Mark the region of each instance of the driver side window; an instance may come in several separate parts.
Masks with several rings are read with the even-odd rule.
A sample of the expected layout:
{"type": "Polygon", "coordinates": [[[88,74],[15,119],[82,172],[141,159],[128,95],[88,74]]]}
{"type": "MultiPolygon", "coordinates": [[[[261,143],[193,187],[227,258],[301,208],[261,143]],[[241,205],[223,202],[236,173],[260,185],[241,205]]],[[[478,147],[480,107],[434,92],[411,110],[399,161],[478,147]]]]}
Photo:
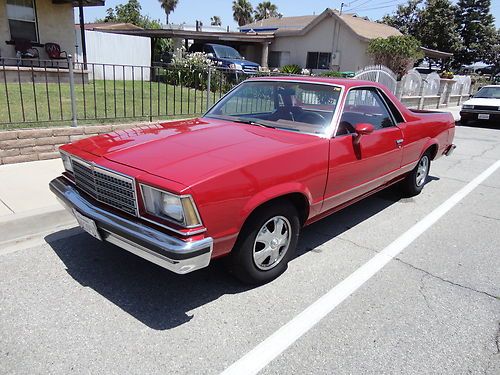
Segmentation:
{"type": "Polygon", "coordinates": [[[382,99],[380,95],[375,88],[361,88],[350,90],[347,95],[337,134],[342,135],[354,133],[354,128],[357,124],[364,123],[372,124],[376,130],[394,126],[395,125],[388,109],[382,99]]]}

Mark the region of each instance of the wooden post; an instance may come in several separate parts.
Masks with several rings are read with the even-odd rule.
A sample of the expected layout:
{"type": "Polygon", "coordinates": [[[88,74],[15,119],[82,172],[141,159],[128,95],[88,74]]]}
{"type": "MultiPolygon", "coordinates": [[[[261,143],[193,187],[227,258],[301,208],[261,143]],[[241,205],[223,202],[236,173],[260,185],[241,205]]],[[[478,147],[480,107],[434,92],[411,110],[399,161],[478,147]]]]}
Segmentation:
{"type": "Polygon", "coordinates": [[[87,52],[86,47],[85,30],[84,23],[85,25],[84,19],[83,2],[82,0],[78,0],[79,14],[80,31],[81,37],[82,51],[84,68],[86,71],[87,67],[87,52]]]}

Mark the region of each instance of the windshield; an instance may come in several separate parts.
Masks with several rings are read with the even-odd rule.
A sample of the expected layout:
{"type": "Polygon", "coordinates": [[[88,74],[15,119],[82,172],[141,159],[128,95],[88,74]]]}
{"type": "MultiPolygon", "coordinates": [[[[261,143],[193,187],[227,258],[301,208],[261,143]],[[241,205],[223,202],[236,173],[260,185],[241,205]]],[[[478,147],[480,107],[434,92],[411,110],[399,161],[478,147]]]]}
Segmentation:
{"type": "Polygon", "coordinates": [[[478,98],[489,98],[500,99],[500,86],[498,87],[484,87],[478,91],[478,93],[473,97],[478,98]]]}
{"type": "Polygon", "coordinates": [[[280,81],[246,81],[228,94],[207,113],[205,117],[224,119],[251,124],[295,131],[312,134],[324,134],[331,123],[339,99],[341,88],[337,86],[280,81]]]}
{"type": "Polygon", "coordinates": [[[211,45],[215,52],[217,58],[222,58],[239,59],[241,60],[242,58],[238,51],[231,47],[222,45],[211,45]]]}

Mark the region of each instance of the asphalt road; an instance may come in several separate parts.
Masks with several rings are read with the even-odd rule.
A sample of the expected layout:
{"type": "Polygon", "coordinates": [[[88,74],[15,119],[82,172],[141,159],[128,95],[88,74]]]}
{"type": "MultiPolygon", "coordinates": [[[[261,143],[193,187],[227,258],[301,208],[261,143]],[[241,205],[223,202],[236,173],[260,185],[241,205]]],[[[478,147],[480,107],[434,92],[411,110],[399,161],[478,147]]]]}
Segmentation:
{"type": "MultiPolygon", "coordinates": [[[[431,167],[431,178],[420,196],[404,200],[395,188],[388,189],[305,229],[300,244],[299,255],[290,264],[288,271],[272,283],[256,288],[246,288],[226,274],[220,262],[190,275],[177,276],[109,244],[104,244],[75,229],[46,236],[44,245],[12,251],[0,251],[0,374],[55,373],[131,374],[216,374],[227,368],[326,293],[500,158],[500,130],[474,127],[457,127],[457,150],[451,157],[438,159],[431,167]]],[[[497,170],[389,263],[310,330],[262,370],[263,374],[500,374],[500,170],[497,170]]]]}

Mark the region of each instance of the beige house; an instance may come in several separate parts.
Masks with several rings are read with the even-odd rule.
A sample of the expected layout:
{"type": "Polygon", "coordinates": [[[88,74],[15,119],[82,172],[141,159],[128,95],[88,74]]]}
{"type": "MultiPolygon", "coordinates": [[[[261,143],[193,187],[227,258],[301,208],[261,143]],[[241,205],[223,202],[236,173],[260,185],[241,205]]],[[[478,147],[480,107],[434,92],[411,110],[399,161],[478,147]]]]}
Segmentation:
{"type": "Polygon", "coordinates": [[[38,51],[41,59],[49,59],[44,49],[45,43],[56,43],[60,45],[61,49],[74,55],[75,48],[74,13],[73,8],[81,6],[80,10],[87,6],[104,5],[104,0],[0,0],[0,57],[5,58],[5,63],[9,65],[9,58],[16,58],[15,44],[16,40],[28,40],[38,51]]]}
{"type": "Polygon", "coordinates": [[[269,67],[274,68],[289,64],[296,64],[304,68],[315,70],[326,70],[355,71],[371,64],[371,59],[367,52],[368,43],[373,39],[380,37],[387,37],[401,34],[397,29],[381,23],[373,22],[353,14],[340,14],[337,10],[327,9],[318,15],[266,19],[241,27],[240,31],[246,33],[269,33],[275,37],[269,46],[269,67]]]}

